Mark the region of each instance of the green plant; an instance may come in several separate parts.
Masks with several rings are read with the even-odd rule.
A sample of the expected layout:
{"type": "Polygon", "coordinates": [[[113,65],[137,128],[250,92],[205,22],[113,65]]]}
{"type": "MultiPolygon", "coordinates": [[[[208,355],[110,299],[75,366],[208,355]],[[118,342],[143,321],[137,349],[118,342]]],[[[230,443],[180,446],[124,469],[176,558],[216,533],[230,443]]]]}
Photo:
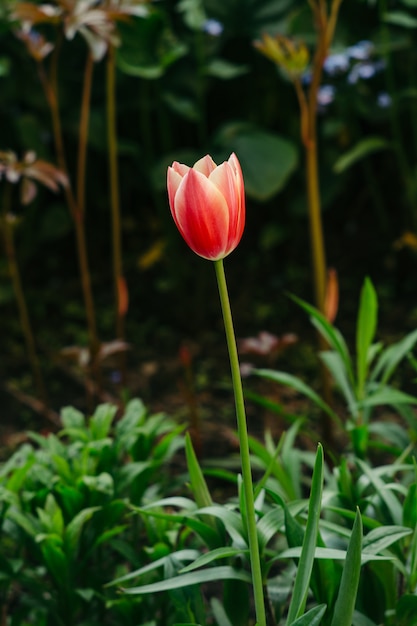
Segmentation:
{"type": "MultiPolygon", "coordinates": [[[[170,534],[173,530],[166,525],[152,526],[129,524],[130,506],[140,504],[170,488],[165,482],[161,470],[178,448],[182,446],[181,428],[162,414],[149,415],[140,400],[132,400],[121,417],[116,421],[117,406],[100,405],[88,421],[76,408],[68,407],[62,411],[62,431],[57,435],[42,436],[31,432],[30,437],[34,444],[24,444],[0,469],[1,574],[0,597],[5,616],[10,615],[12,626],[33,621],[52,625],[95,624],[105,618],[105,624],[112,624],[123,617],[132,624],[148,610],[137,603],[127,603],[103,593],[103,584],[116,573],[123,572],[128,565],[138,567],[144,557],[156,558],[159,551],[172,549],[170,534]],[[144,543],[140,553],[132,549],[139,539],[144,543]]],[[[148,607],[152,615],[152,602],[148,607]]]]}
{"type": "MultiPolygon", "coordinates": [[[[354,453],[360,457],[366,456],[370,445],[381,447],[381,438],[385,439],[400,450],[408,438],[405,430],[399,422],[383,423],[372,419],[376,408],[385,405],[391,405],[398,415],[406,419],[410,428],[415,432],[416,422],[410,406],[417,402],[416,398],[390,384],[402,360],[410,354],[417,340],[417,331],[413,331],[397,342],[386,347],[380,342],[374,342],[377,328],[377,295],[371,281],[367,278],[363,284],[358,311],[356,331],[356,357],[352,358],[343,335],[317,309],[298,298],[292,298],[309,314],[313,324],[331,349],[320,352],[320,357],[344,400],[347,414],[344,424],[350,436],[354,453]],[[377,438],[372,442],[373,434],[377,438]]],[[[262,369],[255,370],[253,374],[290,386],[307,397],[334,420],[334,424],[342,425],[343,421],[335,410],[330,406],[309,386],[298,378],[284,372],[262,369]]]]}

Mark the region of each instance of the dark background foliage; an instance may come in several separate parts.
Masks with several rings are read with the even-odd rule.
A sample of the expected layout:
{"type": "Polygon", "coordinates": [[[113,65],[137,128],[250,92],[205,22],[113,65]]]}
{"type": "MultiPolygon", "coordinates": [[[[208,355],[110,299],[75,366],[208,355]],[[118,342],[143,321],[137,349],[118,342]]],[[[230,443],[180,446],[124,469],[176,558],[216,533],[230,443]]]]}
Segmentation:
{"type": "MultiPolygon", "coordinates": [[[[221,161],[235,149],[243,167],[247,191],[247,224],[241,245],[226,262],[238,335],[243,336],[266,330],[279,335],[290,330],[309,338],[308,323],[284,294],[290,292],[313,301],[303,154],[301,142],[298,104],[292,84],[252,44],[265,32],[295,36],[314,49],[315,31],[308,3],[286,0],[153,2],[149,16],[119,23],[121,45],[117,52],[117,117],[124,270],[129,292],[126,337],[132,348],[127,357],[133,370],[151,356],[161,361],[175,354],[183,341],[203,342],[202,336],[221,337],[222,329],[212,266],[191,254],[177,233],[170,216],[165,189],[165,169],[174,159],[190,164],[208,152],[221,161]]],[[[415,322],[416,196],[415,178],[417,117],[415,30],[416,10],[412,3],[355,2],[343,3],[331,54],[345,59],[345,67],[324,69],[323,84],[331,88],[329,101],[318,106],[320,176],[328,266],[337,269],[340,291],[339,321],[348,333],[354,319],[357,299],[364,275],[370,275],[379,292],[384,326],[391,335],[412,328],[415,322]],[[349,50],[365,39],[372,50],[364,61],[348,55],[349,50]]],[[[68,390],[49,359],[67,345],[85,345],[87,340],[72,225],[63,197],[40,188],[36,198],[28,207],[21,207],[17,188],[13,190],[13,211],[20,219],[15,233],[18,258],[33,324],[56,406],[68,400],[68,390]]],[[[105,107],[105,62],[95,63],[88,147],[86,218],[87,237],[100,337],[105,342],[114,338],[111,230],[105,107]]],[[[0,150],[12,149],[19,155],[30,149],[48,161],[56,162],[50,116],[34,63],[4,14],[0,32],[0,150]]],[[[79,36],[63,42],[59,58],[59,97],[70,174],[75,170],[82,81],[87,49],[84,39],[79,36]]],[[[30,390],[21,335],[6,260],[0,257],[0,331],[2,339],[1,377],[30,390]]],[[[52,26],[42,25],[38,28],[53,41],[56,35],[52,26]]],[[[141,384],[134,378],[132,388],[141,384]]]]}

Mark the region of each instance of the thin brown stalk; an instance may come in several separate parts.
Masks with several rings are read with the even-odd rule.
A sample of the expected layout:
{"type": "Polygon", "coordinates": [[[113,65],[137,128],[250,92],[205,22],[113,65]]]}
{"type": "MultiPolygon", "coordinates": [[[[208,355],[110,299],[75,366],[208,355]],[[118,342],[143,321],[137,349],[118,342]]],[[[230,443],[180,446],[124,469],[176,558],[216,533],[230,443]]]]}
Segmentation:
{"type": "Polygon", "coordinates": [[[4,198],[4,204],[1,219],[4,241],[5,251],[8,264],[8,268],[16,301],[21,328],[24,336],[27,354],[30,365],[35,386],[39,397],[45,406],[47,402],[47,396],[37,351],[33,332],[17,260],[14,237],[14,224],[11,222],[9,213],[11,200],[11,184],[6,183],[4,198]]]}
{"type": "Polygon", "coordinates": [[[96,325],[95,307],[92,291],[84,224],[84,202],[86,151],[88,135],[88,127],[93,64],[91,54],[88,55],[85,71],[80,126],[80,135],[77,170],[77,198],[75,198],[68,173],[62,131],[58,93],[58,59],[60,47],[59,39],[52,55],[49,78],[45,73],[41,63],[38,64],[40,79],[44,89],[46,98],[50,108],[55,146],[58,164],[61,170],[67,175],[69,182],[65,189],[66,198],[69,211],[74,223],[78,259],[84,303],[86,313],[90,352],[92,361],[95,361],[99,346],[99,342],[96,325]]]}
{"type": "Polygon", "coordinates": [[[116,90],[115,77],[115,53],[114,46],[109,46],[107,61],[107,92],[107,122],[110,192],[112,223],[113,272],[115,295],[115,301],[116,337],[120,339],[124,339],[124,324],[123,305],[120,284],[123,280],[121,222],[121,218],[119,192],[119,177],[117,153],[118,149],[116,122],[116,99],[115,94],[116,90]]]}

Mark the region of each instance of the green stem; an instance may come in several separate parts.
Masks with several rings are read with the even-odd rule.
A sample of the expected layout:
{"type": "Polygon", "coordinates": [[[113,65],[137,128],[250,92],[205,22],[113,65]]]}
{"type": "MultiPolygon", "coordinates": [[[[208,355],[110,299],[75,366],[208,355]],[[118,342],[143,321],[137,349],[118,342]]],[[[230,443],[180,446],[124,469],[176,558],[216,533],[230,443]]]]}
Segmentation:
{"type": "Polygon", "coordinates": [[[97,376],[97,356],[99,348],[99,343],[96,324],[95,308],[91,285],[91,279],[88,260],[87,245],[84,220],[85,216],[85,186],[87,149],[91,93],[94,62],[91,54],[89,51],[86,63],[81,108],[79,131],[79,139],[77,169],[77,192],[75,225],[80,267],[81,279],[84,297],[89,335],[90,356],[93,370],[97,376]]]}
{"type": "Polygon", "coordinates": [[[240,451],[243,486],[246,504],[246,514],[250,556],[257,626],[266,626],[266,619],[263,584],[257,533],[253,488],[248,435],[244,400],[234,328],[224,269],[223,260],[214,261],[228,348],[234,392],[240,451]]]}

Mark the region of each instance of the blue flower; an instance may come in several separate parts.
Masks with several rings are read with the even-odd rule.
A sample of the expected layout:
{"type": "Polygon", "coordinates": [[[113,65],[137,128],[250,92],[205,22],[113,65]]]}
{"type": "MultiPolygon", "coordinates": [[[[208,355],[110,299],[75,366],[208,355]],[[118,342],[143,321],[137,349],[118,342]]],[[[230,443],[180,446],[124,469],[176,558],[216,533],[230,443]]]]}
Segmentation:
{"type": "Polygon", "coordinates": [[[331,85],[322,85],[319,89],[317,95],[317,101],[319,109],[321,110],[325,109],[328,105],[332,103],[334,99],[336,91],[335,87],[331,85]]]}
{"type": "Polygon", "coordinates": [[[347,48],[347,53],[350,58],[357,60],[363,61],[369,59],[374,51],[374,45],[371,41],[362,40],[351,46],[347,48]]]}
{"type": "Polygon", "coordinates": [[[324,71],[331,76],[332,76],[346,72],[349,68],[349,56],[343,53],[339,53],[337,54],[333,54],[327,57],[324,62],[323,67],[324,71]]]}
{"type": "Polygon", "coordinates": [[[204,22],[203,27],[203,31],[210,35],[214,37],[221,35],[224,29],[223,25],[218,21],[212,18],[209,18],[204,22]]]}
{"type": "Polygon", "coordinates": [[[377,105],[381,108],[388,108],[390,107],[392,103],[392,99],[390,95],[386,92],[380,92],[377,97],[377,105]]]}

